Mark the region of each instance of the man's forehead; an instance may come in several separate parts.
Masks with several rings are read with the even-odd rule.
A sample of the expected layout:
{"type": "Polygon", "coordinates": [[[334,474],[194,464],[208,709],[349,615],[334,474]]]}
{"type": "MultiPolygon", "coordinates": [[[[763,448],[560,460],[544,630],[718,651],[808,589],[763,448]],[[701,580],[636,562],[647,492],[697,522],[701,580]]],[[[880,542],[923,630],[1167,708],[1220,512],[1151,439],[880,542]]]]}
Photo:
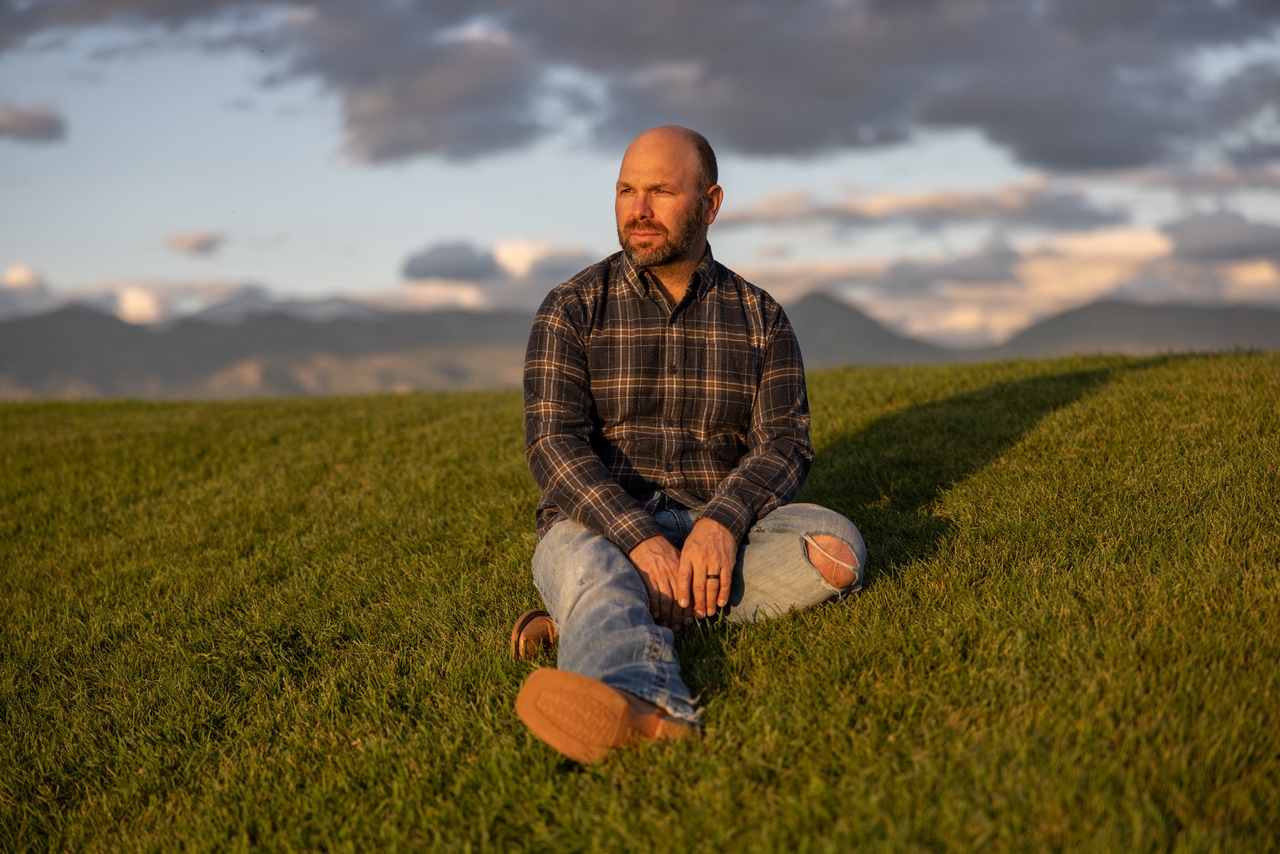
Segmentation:
{"type": "Polygon", "coordinates": [[[657,128],[641,134],[630,145],[624,155],[620,170],[619,181],[626,182],[632,181],[681,183],[693,176],[697,169],[697,152],[691,141],[684,135],[666,128],[657,128]]]}

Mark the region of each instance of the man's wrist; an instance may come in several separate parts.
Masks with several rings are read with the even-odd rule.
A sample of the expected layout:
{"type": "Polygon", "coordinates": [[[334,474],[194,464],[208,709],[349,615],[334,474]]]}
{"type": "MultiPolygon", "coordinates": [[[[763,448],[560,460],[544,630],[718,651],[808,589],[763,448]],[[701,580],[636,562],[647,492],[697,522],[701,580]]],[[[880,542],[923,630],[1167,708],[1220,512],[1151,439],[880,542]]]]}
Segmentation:
{"type": "Polygon", "coordinates": [[[733,532],[724,524],[720,521],[714,518],[705,516],[700,516],[695,522],[693,527],[696,531],[699,527],[706,528],[711,528],[714,532],[718,534],[722,533],[726,535],[733,536],[733,532]]]}
{"type": "Polygon", "coordinates": [[[629,555],[641,543],[654,537],[663,535],[662,529],[650,514],[641,509],[614,520],[605,533],[606,537],[619,547],[623,552],[629,555]]]}
{"type": "Polygon", "coordinates": [[[699,521],[704,519],[718,523],[726,529],[736,540],[741,541],[746,534],[752,520],[752,513],[745,503],[733,496],[727,495],[718,495],[710,502],[700,515],[699,521]]]}

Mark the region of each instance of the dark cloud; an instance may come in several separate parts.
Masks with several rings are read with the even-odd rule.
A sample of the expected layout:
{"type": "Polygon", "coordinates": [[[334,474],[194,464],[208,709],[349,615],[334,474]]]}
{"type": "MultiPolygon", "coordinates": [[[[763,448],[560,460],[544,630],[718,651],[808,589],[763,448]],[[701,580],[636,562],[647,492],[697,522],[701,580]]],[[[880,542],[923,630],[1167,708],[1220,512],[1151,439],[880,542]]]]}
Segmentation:
{"type": "Polygon", "coordinates": [[[892,222],[904,222],[923,229],[935,229],[960,222],[988,222],[1008,226],[1026,226],[1056,229],[1086,229],[1123,222],[1127,219],[1123,212],[1098,206],[1081,193],[1055,188],[1041,181],[981,191],[935,191],[920,193],[886,193],[850,198],[833,202],[821,202],[807,195],[788,195],[764,199],[749,207],[725,212],[716,222],[721,226],[770,225],[823,223],[840,228],[856,228],[892,222]]]}
{"type": "Polygon", "coordinates": [[[112,21],[136,21],[178,27],[197,21],[244,18],[247,43],[280,59],[284,74],[316,78],[342,98],[348,152],[371,162],[429,153],[462,158],[520,146],[552,130],[552,115],[585,117],[602,139],[622,138],[652,124],[672,121],[697,127],[723,149],[753,154],[796,156],[898,142],[927,126],[975,128],[1028,164],[1063,170],[1122,168],[1172,161],[1234,133],[1235,156],[1254,162],[1273,155],[1273,140],[1252,137],[1254,124],[1276,100],[1280,58],[1260,60],[1216,83],[1197,75],[1192,60],[1204,48],[1228,49],[1275,35],[1280,6],[1272,0],[852,0],[727,0],[602,3],[591,0],[444,0],[428,4],[389,0],[341,0],[297,8],[273,29],[258,4],[211,0],[66,0],[0,7],[0,47],[42,30],[112,21]]]}
{"type": "Polygon", "coordinates": [[[482,282],[502,277],[506,274],[489,251],[481,250],[466,242],[453,242],[435,245],[410,257],[404,264],[403,274],[406,279],[440,278],[463,281],[482,282]]]}
{"type": "Polygon", "coordinates": [[[876,290],[899,297],[930,291],[941,283],[964,284],[986,284],[1016,280],[1014,266],[1022,257],[1007,245],[996,243],[974,254],[938,262],[901,262],[891,265],[875,283],[876,290]]]}
{"type": "Polygon", "coordinates": [[[492,26],[466,26],[465,6],[450,11],[449,4],[434,4],[429,12],[396,3],[363,2],[321,6],[293,15],[280,37],[284,49],[296,57],[288,73],[319,77],[342,95],[347,151],[362,159],[375,162],[398,159],[428,151],[463,158],[524,144],[544,130],[534,116],[540,62],[527,45],[492,26]]]}
{"type": "Polygon", "coordinates": [[[1174,241],[1176,257],[1195,262],[1223,262],[1268,259],[1280,261],[1280,227],[1251,221],[1238,214],[1229,212],[1217,212],[1208,214],[1197,214],[1168,225],[1162,230],[1174,241]]]}
{"type": "Polygon", "coordinates": [[[63,139],[66,133],[66,125],[62,116],[51,108],[38,106],[25,109],[0,107],[0,137],[8,137],[29,142],[53,142],[63,139]]]}
{"type": "Polygon", "coordinates": [[[576,274],[599,260],[581,251],[562,250],[540,259],[533,264],[525,278],[534,286],[544,287],[548,289],[566,281],[576,274]]]}

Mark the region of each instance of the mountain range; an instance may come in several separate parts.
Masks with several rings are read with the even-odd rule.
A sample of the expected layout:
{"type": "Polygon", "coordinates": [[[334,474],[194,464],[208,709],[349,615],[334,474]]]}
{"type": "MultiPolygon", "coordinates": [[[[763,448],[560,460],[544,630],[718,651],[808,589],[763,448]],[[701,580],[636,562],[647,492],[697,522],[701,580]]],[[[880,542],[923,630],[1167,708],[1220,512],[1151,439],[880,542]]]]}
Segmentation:
{"type": "MultiPolygon", "coordinates": [[[[218,398],[492,388],[518,386],[531,315],[518,311],[388,313],[337,300],[321,304],[295,303],[218,307],[204,314],[161,327],[134,326],[94,309],[74,306],[45,314],[0,322],[0,399],[45,398],[218,398]]],[[[895,334],[853,307],[823,294],[811,294],[787,309],[809,368],[854,364],[938,363],[1099,352],[1137,354],[1173,351],[1215,351],[1237,349],[1280,349],[1280,310],[1257,306],[1148,305],[1102,301],[1042,321],[999,346],[977,350],[951,350],[895,334]]]]}

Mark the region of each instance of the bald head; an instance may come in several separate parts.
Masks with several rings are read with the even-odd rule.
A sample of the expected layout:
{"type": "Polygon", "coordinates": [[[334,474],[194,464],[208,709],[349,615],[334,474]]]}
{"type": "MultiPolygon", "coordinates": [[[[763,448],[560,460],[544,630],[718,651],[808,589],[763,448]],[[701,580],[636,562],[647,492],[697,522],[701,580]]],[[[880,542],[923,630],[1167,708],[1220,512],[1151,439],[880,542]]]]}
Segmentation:
{"type": "Polygon", "coordinates": [[[697,190],[702,194],[718,183],[718,167],[715,153],[706,138],[701,134],[689,128],[677,125],[664,125],[644,131],[636,137],[628,148],[628,152],[638,144],[646,146],[659,146],[667,156],[681,160],[686,166],[691,155],[697,171],[697,190]]]}

